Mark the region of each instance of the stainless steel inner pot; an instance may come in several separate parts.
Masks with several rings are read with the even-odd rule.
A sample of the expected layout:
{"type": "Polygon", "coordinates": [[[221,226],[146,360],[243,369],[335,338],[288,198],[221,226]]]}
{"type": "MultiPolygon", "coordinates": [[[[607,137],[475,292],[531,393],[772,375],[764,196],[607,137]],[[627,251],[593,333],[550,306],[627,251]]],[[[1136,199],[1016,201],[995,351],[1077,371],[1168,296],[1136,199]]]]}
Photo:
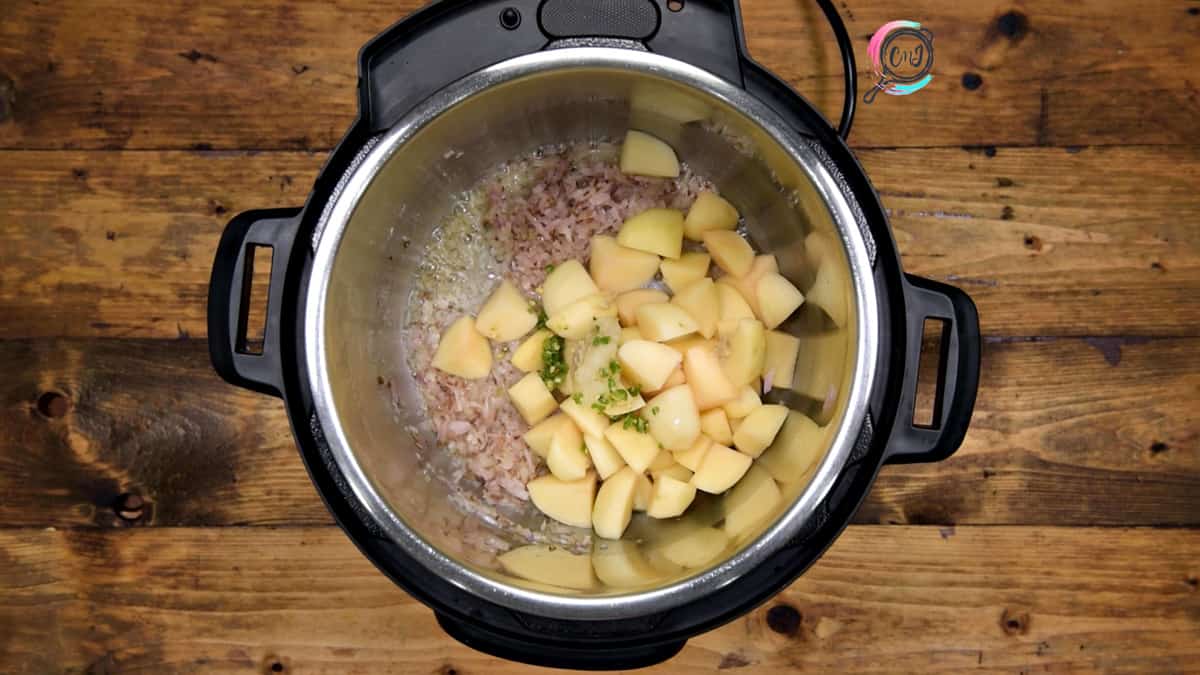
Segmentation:
{"type": "MultiPolygon", "coordinates": [[[[866,397],[875,376],[878,335],[877,294],[871,271],[870,250],[851,205],[818,149],[757,99],[700,69],[652,53],[600,47],[573,47],[538,53],[503,62],[462,79],[433,96],[372,143],[348,171],[317,226],[312,242],[315,256],[305,302],[306,366],[318,417],[337,462],[358,499],[386,533],[432,573],[486,600],[543,616],[579,619],[612,619],[677,606],[731,582],[795,534],[830,489],[849,454],[864,416],[866,397]],[[707,177],[740,209],[756,249],[777,254],[782,273],[804,290],[814,277],[803,243],[808,233],[820,231],[841,245],[847,321],[839,328],[817,307],[806,307],[780,328],[805,339],[794,391],[775,390],[765,398],[782,402],[823,422],[825,439],[814,468],[784,485],[784,506],[749,536],[730,544],[722,556],[705,568],[676,570],[663,567],[660,581],[637,589],[602,588],[574,592],[505,575],[495,563],[495,548],[555,537],[562,526],[541,530],[543,518],[532,510],[487,518],[466,515],[453,498],[447,477],[452,461],[432,443],[401,339],[415,270],[433,230],[450,212],[454,199],[500,163],[545,145],[574,141],[619,140],[630,126],[656,134],[672,143],[682,160],[707,177]]],[[[654,544],[721,520],[721,500],[717,496],[672,523],[637,518],[625,537],[652,552],[654,544]]],[[[594,553],[601,556],[603,540],[597,540],[594,553]]]]}

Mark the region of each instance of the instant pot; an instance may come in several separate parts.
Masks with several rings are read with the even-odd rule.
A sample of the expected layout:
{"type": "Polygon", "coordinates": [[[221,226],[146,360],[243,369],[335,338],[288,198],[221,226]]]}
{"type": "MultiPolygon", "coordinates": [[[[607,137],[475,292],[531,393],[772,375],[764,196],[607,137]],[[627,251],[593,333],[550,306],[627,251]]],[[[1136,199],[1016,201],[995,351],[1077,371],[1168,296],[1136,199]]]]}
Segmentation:
{"type": "MultiPolygon", "coordinates": [[[[976,395],[980,348],[978,317],[970,298],[957,288],[903,274],[884,211],[862,168],[845,144],[857,96],[851,40],[828,0],[819,3],[834,29],[846,67],[846,102],[837,131],[797,93],[746,55],[738,5],[731,0],[444,0],[400,22],[364,46],[359,59],[359,117],[326,162],[304,207],[243,212],[229,223],[216,251],[208,307],[210,351],[217,373],[233,384],[282,398],[309,475],[340,526],[381,572],[432,609],[448,634],[483,652],[539,665],[593,669],[631,668],[656,663],[677,654],[688,638],[730,621],[773,596],[811,565],[851,519],[883,464],[938,461],[954,453],[965,435],[976,395]],[[710,564],[665,577],[647,588],[574,591],[520,580],[495,566],[494,550],[535,540],[541,530],[536,512],[496,521],[461,508],[442,453],[431,452],[421,400],[405,358],[403,335],[407,306],[424,246],[454,200],[499,163],[551,144],[619,139],[631,127],[665,138],[697,173],[709,177],[745,217],[747,235],[759,250],[776,254],[781,272],[805,290],[824,283],[825,307],[809,305],[782,327],[803,340],[794,390],[773,389],[765,398],[803,411],[820,425],[811,468],[784,487],[786,498],[773,516],[710,564]],[[933,418],[928,426],[913,423],[922,335],[927,318],[943,325],[933,418]],[[255,249],[272,248],[264,339],[260,347],[247,343],[247,317],[255,249]]],[[[721,519],[719,502],[702,517],[721,519]]]]}

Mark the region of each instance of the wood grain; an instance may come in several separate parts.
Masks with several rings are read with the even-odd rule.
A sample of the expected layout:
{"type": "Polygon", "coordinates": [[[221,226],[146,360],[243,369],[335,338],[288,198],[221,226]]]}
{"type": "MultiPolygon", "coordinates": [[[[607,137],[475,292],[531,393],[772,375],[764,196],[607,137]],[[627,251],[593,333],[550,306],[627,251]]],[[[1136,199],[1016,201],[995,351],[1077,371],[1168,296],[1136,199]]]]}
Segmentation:
{"type": "MultiPolygon", "coordinates": [[[[852,526],[805,576],[760,609],[692,641],[676,659],[649,672],[712,672],[723,670],[813,672],[1105,672],[1110,673],[1197,672],[1200,659],[1199,533],[1194,531],[1066,528],[960,527],[956,528],[852,526]]],[[[245,528],[84,531],[10,530],[0,534],[0,660],[10,672],[270,672],[275,663],[287,673],[521,673],[546,672],[481,655],[444,637],[430,613],[381,576],[334,527],[277,529],[245,528]]]]}
{"type": "MultiPolygon", "coordinates": [[[[96,0],[86,3],[9,3],[0,33],[0,100],[0,147],[31,149],[78,148],[151,148],[284,149],[332,147],[355,114],[355,55],[364,42],[421,4],[413,1],[248,3],[226,0],[179,5],[96,0]]],[[[1095,0],[1067,4],[913,0],[900,9],[887,0],[853,0],[840,5],[858,49],[859,77],[865,89],[873,82],[865,47],[871,34],[886,22],[904,18],[919,21],[935,33],[935,79],[927,89],[912,97],[888,97],[860,109],[853,138],[858,147],[997,145],[1173,144],[1195,142],[1194,122],[1200,107],[1192,67],[1200,58],[1200,17],[1189,14],[1186,3],[1152,3],[1131,13],[1126,2],[1095,0]],[[981,86],[971,91],[961,84],[965,72],[981,76],[981,86]]],[[[752,53],[836,119],[840,106],[840,62],[814,2],[746,0],[743,20],[752,53]]]]}
{"type": "MultiPolygon", "coordinates": [[[[205,344],[198,341],[62,340],[0,341],[0,437],[0,526],[112,527],[131,524],[115,515],[121,494],[142,495],[150,503],[134,525],[311,525],[331,522],[301,466],[280,402],[223,384],[210,369],[205,344]],[[39,401],[48,391],[63,395],[62,416],[47,415],[39,401]]],[[[885,468],[857,519],[863,523],[1200,525],[1200,415],[1194,403],[1200,388],[1200,339],[1137,341],[1048,340],[987,342],[979,400],[965,447],[944,463],[885,468]]]]}
{"type": "MultiPolygon", "coordinates": [[[[1075,153],[1053,148],[1001,149],[993,154],[959,149],[865,151],[861,157],[889,212],[907,270],[964,287],[978,302],[985,334],[1003,336],[1084,335],[1195,336],[1200,327],[1200,241],[1191,235],[1200,224],[1200,148],[1094,148],[1075,153]]],[[[205,307],[212,256],[224,224],[240,210],[302,204],[323,157],[308,153],[9,151],[0,154],[0,221],[0,337],[202,337],[206,334],[205,307]]]]}

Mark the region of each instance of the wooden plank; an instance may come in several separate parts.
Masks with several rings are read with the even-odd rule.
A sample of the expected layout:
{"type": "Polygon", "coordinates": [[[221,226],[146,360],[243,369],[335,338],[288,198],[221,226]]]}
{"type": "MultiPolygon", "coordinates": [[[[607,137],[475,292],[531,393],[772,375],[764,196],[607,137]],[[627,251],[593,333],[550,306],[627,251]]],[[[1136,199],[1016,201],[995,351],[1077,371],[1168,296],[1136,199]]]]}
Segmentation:
{"type": "MultiPolygon", "coordinates": [[[[279,401],[224,385],[210,370],[205,344],[199,341],[113,340],[0,341],[0,449],[0,505],[0,526],[110,527],[128,524],[118,516],[121,494],[138,494],[148,503],[134,523],[164,526],[246,524],[324,524],[331,522],[301,466],[279,401]]],[[[1200,415],[1194,403],[1200,388],[1200,339],[1176,339],[1135,342],[1063,340],[987,343],[980,395],[967,443],[954,457],[940,464],[886,467],[857,519],[864,523],[967,524],[1200,525],[1200,415]]]]}
{"type": "MultiPolygon", "coordinates": [[[[649,672],[712,672],[734,669],[833,672],[1105,672],[1109,673],[1194,672],[1200,659],[1200,595],[1197,591],[1200,532],[1182,530],[974,527],[854,527],[849,528],[811,571],[765,605],[719,629],[693,639],[677,658],[649,672]]],[[[9,672],[147,672],[530,673],[542,671],[482,655],[450,640],[438,628],[431,613],[389,583],[334,527],[277,529],[245,528],[88,531],[0,530],[0,667],[9,672]]]]}
{"type": "MultiPolygon", "coordinates": [[[[861,156],[889,211],[907,270],[964,286],[979,304],[986,335],[1196,335],[1200,322],[1200,244],[1191,234],[1200,221],[1200,148],[1094,148],[1074,153],[1059,149],[1001,149],[993,154],[959,149],[866,151],[861,156]]],[[[206,335],[205,302],[213,252],[224,224],[240,210],[302,204],[323,157],[310,153],[57,152],[0,152],[0,205],[0,338],[53,336],[168,337],[206,335]]]]}
{"type": "MultiPolygon", "coordinates": [[[[422,3],[414,1],[244,3],[230,0],[186,4],[97,0],[85,3],[9,3],[0,33],[0,148],[187,148],[202,145],[222,149],[330,148],[355,115],[355,54],[365,41],[422,3]]],[[[910,97],[888,97],[860,109],[853,142],[861,147],[1057,144],[1193,143],[1197,101],[1194,82],[1187,74],[1200,57],[1194,33],[1197,19],[1180,3],[1156,3],[1129,13],[1127,2],[1098,0],[1066,4],[1047,1],[1031,3],[914,1],[900,9],[886,0],[850,0],[841,7],[858,47],[859,75],[865,89],[873,82],[865,47],[871,34],[887,21],[917,19],[935,33],[935,80],[927,90],[910,97]],[[967,71],[981,77],[977,89],[965,89],[962,77],[967,71]]],[[[746,0],[743,20],[752,53],[836,118],[840,105],[840,61],[814,3],[746,0]]]]}

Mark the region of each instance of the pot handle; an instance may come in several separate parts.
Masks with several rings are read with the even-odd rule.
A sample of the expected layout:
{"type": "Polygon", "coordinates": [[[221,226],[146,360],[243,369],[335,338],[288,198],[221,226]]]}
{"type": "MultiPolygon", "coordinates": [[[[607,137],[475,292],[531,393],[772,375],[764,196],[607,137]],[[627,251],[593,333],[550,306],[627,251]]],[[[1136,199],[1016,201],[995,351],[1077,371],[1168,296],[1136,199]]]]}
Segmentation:
{"type": "Polygon", "coordinates": [[[280,396],[283,388],[280,348],[280,313],[287,262],[300,219],[301,208],[246,211],[237,215],[227,225],[217,248],[210,281],[207,314],[210,357],[217,373],[229,383],[255,391],[280,396]],[[252,353],[246,346],[246,327],[253,269],[252,247],[271,247],[272,256],[262,353],[252,353]]]}
{"type": "Polygon", "coordinates": [[[977,309],[969,296],[958,288],[913,275],[905,275],[904,291],[908,312],[904,377],[897,419],[886,451],[885,462],[894,464],[939,461],[953,455],[964,439],[975,403],[980,373],[981,342],[977,309]],[[912,423],[925,319],[941,319],[943,326],[933,424],[928,427],[912,423]]]}
{"type": "Polygon", "coordinates": [[[686,640],[670,641],[658,644],[615,648],[581,642],[578,646],[570,647],[561,646],[550,641],[531,641],[490,630],[481,623],[466,623],[436,612],[436,619],[445,632],[458,641],[480,652],[515,662],[552,668],[595,671],[610,670],[631,670],[659,664],[675,656],[686,644],[686,640]]]}

